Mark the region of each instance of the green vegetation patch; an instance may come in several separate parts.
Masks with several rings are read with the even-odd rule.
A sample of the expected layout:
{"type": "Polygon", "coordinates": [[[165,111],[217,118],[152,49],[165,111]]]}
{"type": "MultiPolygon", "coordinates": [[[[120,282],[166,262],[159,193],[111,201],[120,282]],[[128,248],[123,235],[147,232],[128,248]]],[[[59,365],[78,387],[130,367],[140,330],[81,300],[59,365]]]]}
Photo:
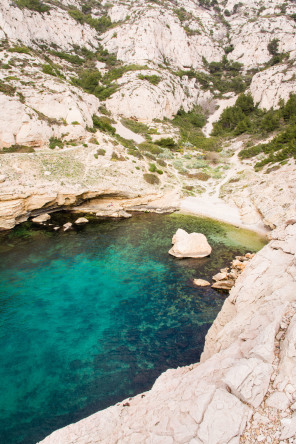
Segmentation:
{"type": "Polygon", "coordinates": [[[61,149],[65,148],[64,147],[64,144],[62,140],[54,137],[51,137],[49,140],[49,148],[52,149],[56,148],[57,147],[61,149]]]}
{"type": "Polygon", "coordinates": [[[92,119],[94,128],[98,129],[102,131],[113,135],[116,131],[114,127],[110,124],[113,123],[112,119],[111,119],[106,116],[102,116],[98,117],[97,115],[93,115],[92,119]]]}
{"type": "Polygon", "coordinates": [[[214,126],[213,134],[229,134],[234,135],[243,133],[252,134],[267,134],[280,128],[284,129],[268,143],[248,147],[242,150],[239,154],[241,159],[245,159],[252,158],[259,155],[264,155],[265,158],[256,163],[255,169],[259,169],[269,163],[283,162],[291,158],[296,158],[296,94],[291,94],[289,99],[286,104],[282,104],[278,110],[261,111],[254,104],[251,96],[241,95],[234,106],[225,109],[222,114],[219,121],[214,126]]]}
{"type": "Polygon", "coordinates": [[[113,26],[113,25],[109,16],[108,15],[104,15],[101,17],[97,19],[98,18],[93,18],[91,14],[87,14],[75,8],[71,8],[68,10],[68,14],[75,20],[79,23],[82,24],[87,24],[91,27],[95,29],[98,33],[102,33],[104,32],[109,28],[113,26]]]}
{"type": "MultiPolygon", "coordinates": [[[[205,68],[209,73],[199,71],[199,73],[192,69],[188,70],[181,70],[174,73],[180,77],[187,75],[190,78],[195,78],[203,90],[209,90],[213,93],[218,90],[221,93],[233,92],[240,93],[244,91],[250,84],[254,72],[250,72],[243,76],[241,73],[243,65],[237,62],[229,61],[225,54],[221,61],[208,63],[206,59],[203,59],[205,68]]],[[[231,52],[231,48],[227,48],[227,52],[231,52]]]]}
{"type": "Polygon", "coordinates": [[[158,85],[161,80],[162,80],[160,76],[156,75],[147,75],[139,74],[138,77],[139,79],[148,81],[150,83],[156,86],[157,85],[158,85]]]}
{"type": "Polygon", "coordinates": [[[15,4],[20,8],[22,9],[24,8],[41,13],[48,12],[50,9],[50,7],[39,0],[15,0],[15,4]]]}
{"type": "Polygon", "coordinates": [[[138,122],[138,121],[126,118],[122,118],[121,121],[121,122],[125,127],[129,129],[135,133],[144,135],[151,134],[156,134],[157,132],[157,130],[153,128],[149,128],[147,125],[141,122],[138,122]]]}
{"type": "Polygon", "coordinates": [[[143,177],[146,182],[153,185],[159,184],[160,182],[159,178],[154,174],[148,173],[144,173],[143,177]]]}
{"type": "Polygon", "coordinates": [[[0,154],[13,153],[31,153],[35,152],[34,148],[33,147],[22,145],[16,144],[9,147],[4,147],[1,151],[0,149],[0,154]]]}
{"type": "Polygon", "coordinates": [[[181,142],[183,146],[190,147],[193,149],[197,149],[207,151],[216,151],[220,149],[219,144],[219,140],[214,137],[206,138],[202,132],[201,129],[204,125],[206,121],[205,117],[200,108],[196,107],[195,109],[187,113],[183,109],[179,110],[177,114],[173,120],[172,119],[172,124],[179,128],[181,137],[181,142]]]}
{"type": "Polygon", "coordinates": [[[1,92],[6,95],[10,96],[14,96],[15,92],[16,92],[16,88],[13,86],[0,80],[0,92],[1,92]]]}

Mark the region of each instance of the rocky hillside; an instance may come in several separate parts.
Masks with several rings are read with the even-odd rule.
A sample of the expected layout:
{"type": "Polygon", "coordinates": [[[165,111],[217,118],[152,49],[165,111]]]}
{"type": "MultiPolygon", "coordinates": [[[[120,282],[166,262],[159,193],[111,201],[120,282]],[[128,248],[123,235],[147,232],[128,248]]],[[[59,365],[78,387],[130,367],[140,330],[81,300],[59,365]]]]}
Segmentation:
{"type": "MultiPolygon", "coordinates": [[[[71,0],[2,0],[0,7],[0,133],[0,229],[8,229],[39,212],[52,211],[59,207],[70,208],[101,196],[143,197],[145,202],[175,190],[179,196],[220,195],[238,207],[247,224],[262,218],[266,225],[273,227],[279,223],[278,213],[290,217],[295,190],[293,186],[295,148],[286,147],[284,154],[272,145],[265,148],[276,154],[271,158],[257,145],[261,141],[267,141],[278,134],[282,128],[289,132],[287,145],[295,143],[295,136],[290,131],[296,111],[295,102],[290,113],[283,107],[292,92],[296,92],[295,65],[296,44],[295,29],[296,5],[291,1],[249,1],[183,0],[119,1],[109,2],[71,0]],[[283,199],[284,186],[277,187],[276,198],[270,197],[272,209],[260,201],[261,193],[270,182],[266,174],[276,167],[276,183],[287,173],[290,185],[288,198],[283,199]],[[251,108],[235,105],[242,93],[253,99],[251,108]],[[228,106],[235,106],[230,118],[236,125],[228,125],[224,110],[228,106]],[[256,151],[241,158],[238,152],[254,146],[256,151]],[[253,166],[261,162],[261,172],[254,175],[253,166]],[[260,185],[250,188],[250,179],[260,185]],[[219,124],[208,138],[217,119],[219,124]]],[[[177,206],[176,200],[164,206],[177,206]]]]}
{"type": "Polygon", "coordinates": [[[245,1],[237,3],[213,0],[185,1],[143,1],[103,3],[96,1],[2,0],[0,7],[1,76],[0,81],[1,105],[6,110],[0,117],[0,146],[7,147],[16,144],[45,147],[50,138],[85,140],[88,135],[87,128],[92,127],[91,116],[99,113],[102,103],[112,114],[149,122],[155,119],[172,118],[182,107],[186,112],[199,104],[210,115],[221,98],[250,90],[255,102],[265,109],[278,106],[281,98],[286,100],[296,87],[294,60],[296,54],[295,27],[296,5],[291,1],[281,4],[276,1],[245,1]]]}

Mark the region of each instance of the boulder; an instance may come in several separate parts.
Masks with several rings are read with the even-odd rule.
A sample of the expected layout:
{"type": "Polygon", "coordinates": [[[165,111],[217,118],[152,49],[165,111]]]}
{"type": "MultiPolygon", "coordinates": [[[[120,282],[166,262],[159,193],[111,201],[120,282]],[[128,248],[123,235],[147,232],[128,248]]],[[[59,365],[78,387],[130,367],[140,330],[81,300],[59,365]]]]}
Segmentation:
{"type": "Polygon", "coordinates": [[[208,242],[206,237],[201,233],[188,233],[182,229],[178,229],[176,233],[172,239],[173,246],[168,253],[178,258],[201,258],[207,256],[211,254],[212,249],[208,242]]]}
{"type": "Polygon", "coordinates": [[[207,281],[202,279],[194,279],[193,282],[196,286],[200,286],[202,287],[211,285],[209,284],[211,283],[207,281]]]}
{"type": "Polygon", "coordinates": [[[235,282],[234,280],[223,280],[215,282],[212,286],[212,288],[217,289],[229,290],[234,286],[235,282]]]}
{"type": "Polygon", "coordinates": [[[85,224],[89,222],[88,219],[85,218],[85,217],[82,217],[78,218],[75,222],[76,225],[80,225],[85,224]]]}
{"type": "Polygon", "coordinates": [[[6,181],[6,176],[2,174],[0,176],[0,183],[2,183],[6,181]]]}
{"type": "Polygon", "coordinates": [[[65,223],[63,226],[63,230],[65,231],[69,231],[67,230],[71,229],[73,224],[71,222],[67,222],[69,223],[65,223]]]}
{"type": "Polygon", "coordinates": [[[40,215],[32,219],[32,221],[33,223],[42,224],[46,222],[51,219],[51,216],[47,213],[40,215]]]}

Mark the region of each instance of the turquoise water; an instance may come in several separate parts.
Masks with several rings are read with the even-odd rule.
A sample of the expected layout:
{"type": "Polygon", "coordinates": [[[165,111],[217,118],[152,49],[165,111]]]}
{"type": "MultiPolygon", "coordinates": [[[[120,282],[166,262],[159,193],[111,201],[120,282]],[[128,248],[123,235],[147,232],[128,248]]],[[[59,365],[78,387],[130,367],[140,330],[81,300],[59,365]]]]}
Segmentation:
{"type": "MultiPolygon", "coordinates": [[[[0,442],[5,444],[34,443],[56,429],[86,416],[125,398],[150,388],[158,375],[168,368],[189,364],[198,360],[203,347],[205,335],[226,297],[210,288],[195,288],[191,280],[196,277],[208,279],[222,267],[229,264],[235,255],[260,249],[265,241],[254,234],[210,220],[176,214],[163,216],[143,214],[128,220],[91,223],[79,230],[60,233],[33,228],[27,223],[0,237],[0,350],[1,356],[0,379],[0,442]],[[178,260],[168,255],[172,236],[178,227],[205,233],[214,250],[210,258],[178,260]]],[[[53,217],[69,219],[69,215],[57,215],[53,217]]]]}

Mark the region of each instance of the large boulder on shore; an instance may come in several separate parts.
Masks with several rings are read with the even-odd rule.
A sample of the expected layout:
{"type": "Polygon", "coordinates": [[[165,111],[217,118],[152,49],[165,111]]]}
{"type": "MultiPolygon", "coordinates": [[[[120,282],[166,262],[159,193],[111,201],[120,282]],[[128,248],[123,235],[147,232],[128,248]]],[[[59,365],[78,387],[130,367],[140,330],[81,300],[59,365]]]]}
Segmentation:
{"type": "Polygon", "coordinates": [[[211,254],[212,249],[207,240],[206,236],[201,233],[188,233],[182,229],[178,229],[172,240],[173,247],[169,250],[169,254],[170,254],[178,258],[201,258],[207,256],[211,254]]]}

